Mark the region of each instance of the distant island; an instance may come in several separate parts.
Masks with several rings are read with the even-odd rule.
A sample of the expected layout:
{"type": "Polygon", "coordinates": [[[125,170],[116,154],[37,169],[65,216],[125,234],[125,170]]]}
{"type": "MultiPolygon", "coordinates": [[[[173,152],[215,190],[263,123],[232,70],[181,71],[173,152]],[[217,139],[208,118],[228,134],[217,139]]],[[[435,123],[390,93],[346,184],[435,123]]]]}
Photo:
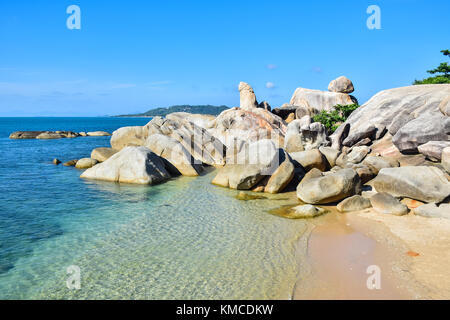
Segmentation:
{"type": "Polygon", "coordinates": [[[115,117],[148,117],[161,116],[165,116],[171,113],[178,112],[186,112],[194,114],[206,114],[213,115],[217,116],[218,115],[225,110],[230,108],[224,105],[220,106],[206,105],[176,105],[166,108],[158,108],[152,109],[144,113],[137,114],[119,115],[115,117]]]}

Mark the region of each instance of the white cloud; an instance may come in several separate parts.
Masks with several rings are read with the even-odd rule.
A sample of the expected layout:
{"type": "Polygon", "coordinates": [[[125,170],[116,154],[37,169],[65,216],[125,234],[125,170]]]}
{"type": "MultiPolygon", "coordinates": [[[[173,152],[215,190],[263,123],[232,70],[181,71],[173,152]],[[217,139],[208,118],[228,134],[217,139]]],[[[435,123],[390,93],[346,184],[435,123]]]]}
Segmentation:
{"type": "Polygon", "coordinates": [[[273,69],[276,69],[277,67],[277,65],[273,64],[269,64],[268,63],[267,68],[271,70],[273,69]]]}
{"type": "Polygon", "coordinates": [[[267,87],[265,88],[271,89],[275,88],[275,84],[272,82],[267,82],[265,86],[267,87]]]}

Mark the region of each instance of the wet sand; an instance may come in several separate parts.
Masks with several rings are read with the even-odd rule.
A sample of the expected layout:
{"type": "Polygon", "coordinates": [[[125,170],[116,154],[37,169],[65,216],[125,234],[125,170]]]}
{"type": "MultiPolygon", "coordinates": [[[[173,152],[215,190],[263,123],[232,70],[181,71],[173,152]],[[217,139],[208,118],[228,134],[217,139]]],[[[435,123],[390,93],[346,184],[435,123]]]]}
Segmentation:
{"type": "MultiPolygon", "coordinates": [[[[371,210],[365,210],[358,214],[358,217],[370,220],[371,223],[376,222],[388,229],[390,235],[399,239],[406,245],[408,252],[398,252],[407,257],[410,263],[408,271],[415,282],[415,287],[417,298],[424,299],[450,299],[450,252],[449,248],[450,242],[450,220],[439,218],[428,218],[417,216],[411,214],[401,217],[379,214],[371,210]]],[[[376,240],[378,236],[374,234],[373,236],[376,240]]]]}
{"type": "Polygon", "coordinates": [[[307,250],[308,263],[300,265],[303,269],[302,276],[297,283],[293,295],[293,299],[330,299],[334,300],[349,299],[367,299],[371,300],[384,299],[448,299],[450,295],[450,251],[447,246],[450,241],[450,220],[424,218],[411,215],[401,217],[379,214],[370,209],[356,213],[341,214],[333,207],[327,207],[331,212],[324,216],[313,220],[314,227],[307,241],[307,250]],[[368,289],[367,280],[373,273],[367,273],[367,267],[377,265],[381,273],[381,289],[368,289]]]}

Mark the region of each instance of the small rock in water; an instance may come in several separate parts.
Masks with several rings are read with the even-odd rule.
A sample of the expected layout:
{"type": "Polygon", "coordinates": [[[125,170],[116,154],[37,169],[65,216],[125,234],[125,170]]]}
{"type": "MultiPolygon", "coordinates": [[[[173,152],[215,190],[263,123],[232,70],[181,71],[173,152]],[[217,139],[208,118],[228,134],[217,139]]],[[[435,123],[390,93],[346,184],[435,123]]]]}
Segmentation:
{"type": "Polygon", "coordinates": [[[236,197],[236,199],[244,201],[254,200],[259,199],[267,199],[267,197],[259,195],[254,195],[244,192],[240,191],[236,197]]]}
{"type": "Polygon", "coordinates": [[[74,159],[75,160],[71,160],[64,163],[63,165],[68,167],[73,166],[75,166],[78,160],[74,159]]]}
{"type": "Polygon", "coordinates": [[[291,209],[291,212],[289,216],[286,217],[293,219],[306,218],[311,218],[316,217],[322,215],[328,211],[325,209],[311,205],[307,204],[308,205],[303,205],[297,206],[291,209]]]}
{"type": "Polygon", "coordinates": [[[65,137],[61,134],[53,132],[46,132],[39,134],[36,138],[36,139],[45,140],[60,139],[65,137]]]}
{"type": "Polygon", "coordinates": [[[111,134],[107,132],[101,131],[97,131],[93,132],[89,132],[88,131],[87,136],[111,136],[111,134]]]}
{"type": "Polygon", "coordinates": [[[78,160],[75,166],[78,169],[88,169],[96,165],[98,162],[97,160],[89,158],[83,158],[79,160],[78,160]]]}
{"type": "Polygon", "coordinates": [[[55,159],[54,158],[52,162],[54,165],[58,165],[62,162],[58,159],[56,158],[55,159]]]}
{"type": "Polygon", "coordinates": [[[387,214],[397,215],[399,216],[404,215],[408,213],[408,207],[400,202],[399,200],[387,193],[378,193],[371,197],[370,200],[372,206],[378,213],[387,214]]]}

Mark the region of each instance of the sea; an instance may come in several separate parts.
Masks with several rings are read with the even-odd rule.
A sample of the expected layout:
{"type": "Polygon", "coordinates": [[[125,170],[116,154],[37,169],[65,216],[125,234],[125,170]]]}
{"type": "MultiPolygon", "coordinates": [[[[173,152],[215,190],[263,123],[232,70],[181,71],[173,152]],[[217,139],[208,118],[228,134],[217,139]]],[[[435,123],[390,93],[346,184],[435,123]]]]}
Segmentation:
{"type": "Polygon", "coordinates": [[[299,261],[304,248],[299,248],[299,239],[307,232],[308,222],[304,220],[291,220],[268,212],[292,201],[282,194],[264,199],[245,201],[236,199],[237,191],[213,186],[211,182],[216,172],[211,168],[199,177],[177,177],[163,184],[152,186],[142,186],[85,180],[80,178],[81,171],[75,168],[51,164],[54,158],[66,161],[90,156],[92,149],[99,147],[109,147],[110,137],[83,137],[53,140],[13,140],[8,137],[14,131],[66,130],[77,132],[102,131],[112,132],[120,127],[144,125],[151,119],[145,118],[60,118],[0,118],[0,149],[2,153],[0,168],[0,299],[290,299],[296,282],[303,275],[299,261]]]}

